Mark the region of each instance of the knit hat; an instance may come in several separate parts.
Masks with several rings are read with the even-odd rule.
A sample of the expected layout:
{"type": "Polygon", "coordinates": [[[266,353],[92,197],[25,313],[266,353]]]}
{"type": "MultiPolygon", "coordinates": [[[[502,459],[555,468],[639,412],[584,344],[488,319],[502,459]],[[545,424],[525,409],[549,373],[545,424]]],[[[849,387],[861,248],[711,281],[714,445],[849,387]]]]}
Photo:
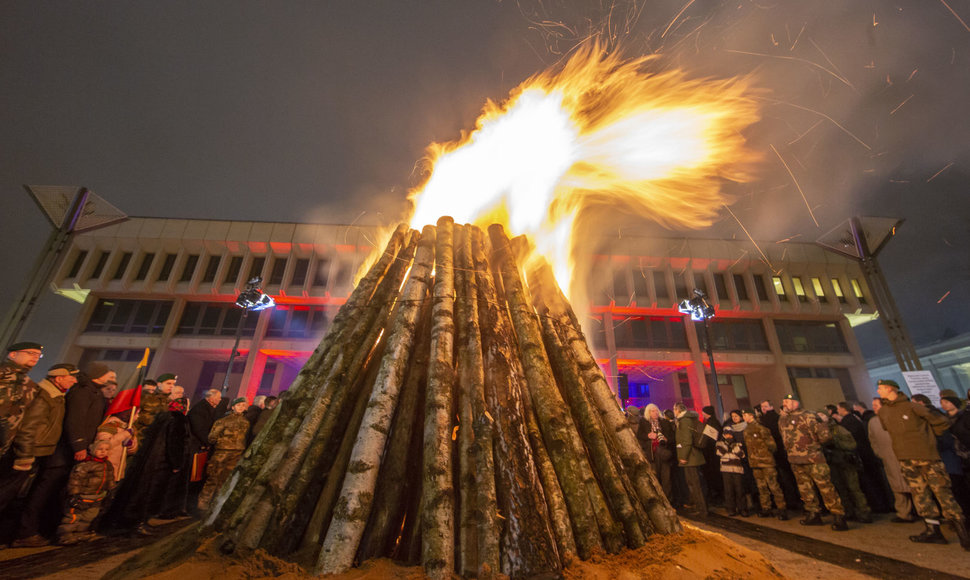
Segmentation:
{"type": "Polygon", "coordinates": [[[78,375],[79,371],[74,365],[67,363],[62,363],[51,366],[46,375],[50,377],[78,375]]]}
{"type": "Polygon", "coordinates": [[[165,382],[171,380],[177,380],[177,375],[170,373],[166,373],[161,375],[157,378],[157,383],[165,382]]]}
{"type": "Polygon", "coordinates": [[[702,408],[702,412],[710,416],[714,416],[715,412],[715,410],[713,406],[705,406],[702,408]]]}
{"type": "Polygon", "coordinates": [[[91,362],[85,368],[85,374],[92,380],[100,379],[110,372],[112,371],[107,365],[97,362],[91,362]]]}
{"type": "Polygon", "coordinates": [[[168,411],[176,411],[185,414],[187,409],[187,404],[188,402],[186,398],[182,397],[171,401],[168,406],[168,411]]]}
{"type": "Polygon", "coordinates": [[[940,391],[940,398],[948,401],[958,408],[961,406],[961,400],[959,396],[956,392],[951,389],[945,389],[940,391]]]}
{"type": "Polygon", "coordinates": [[[236,404],[241,403],[247,403],[248,405],[248,399],[244,397],[238,397],[231,402],[230,407],[230,408],[235,406],[236,404]]]}
{"type": "Polygon", "coordinates": [[[33,349],[42,351],[44,347],[42,344],[34,342],[20,342],[8,346],[7,351],[10,352],[14,352],[33,349]]]}

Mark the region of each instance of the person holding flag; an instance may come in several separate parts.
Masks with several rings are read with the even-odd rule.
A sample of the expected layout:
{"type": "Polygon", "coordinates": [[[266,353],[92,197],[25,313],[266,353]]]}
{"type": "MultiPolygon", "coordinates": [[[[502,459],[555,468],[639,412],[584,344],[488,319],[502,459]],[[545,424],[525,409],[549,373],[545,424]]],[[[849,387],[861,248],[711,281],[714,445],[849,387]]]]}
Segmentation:
{"type": "Polygon", "coordinates": [[[109,404],[105,413],[105,420],[99,427],[97,437],[113,441],[111,452],[107,455],[114,465],[114,473],[116,481],[120,481],[124,476],[127,456],[137,450],[137,441],[134,437],[133,427],[141,405],[142,385],[144,381],[149,357],[150,349],[146,348],[144,354],[135,371],[109,404]],[[122,429],[127,432],[127,436],[118,431],[122,429]]]}

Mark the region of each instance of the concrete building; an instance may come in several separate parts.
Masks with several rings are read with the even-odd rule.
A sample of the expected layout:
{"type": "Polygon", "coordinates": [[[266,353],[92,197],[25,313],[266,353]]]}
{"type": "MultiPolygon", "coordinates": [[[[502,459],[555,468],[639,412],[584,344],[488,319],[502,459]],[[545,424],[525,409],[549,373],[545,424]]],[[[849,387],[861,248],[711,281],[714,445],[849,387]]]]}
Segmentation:
{"type": "MultiPolygon", "coordinates": [[[[931,372],[940,389],[951,389],[965,399],[970,391],[970,334],[965,333],[915,348],[917,355],[920,359],[923,369],[931,372]]],[[[891,354],[868,361],[869,375],[875,379],[891,379],[896,381],[908,392],[904,378],[895,358],[891,354]]]]}
{"type": "MultiPolygon", "coordinates": [[[[870,381],[849,321],[854,316],[872,316],[872,302],[857,263],[805,243],[766,244],[763,255],[750,242],[624,237],[587,242],[588,254],[578,256],[578,272],[587,272],[575,304],[584,307],[587,334],[605,371],[634,404],[657,403],[664,409],[679,399],[697,407],[711,403],[703,330],[677,312],[676,305],[696,287],[705,290],[718,310],[713,326],[715,360],[726,410],[797,392],[809,406],[868,395],[870,381]]],[[[276,394],[288,387],[352,289],[354,273],[379,241],[375,227],[202,220],[134,218],[75,237],[52,281],[61,292],[85,297],[82,310],[71,331],[61,360],[110,362],[123,377],[132,370],[147,346],[152,352],[149,376],[173,371],[190,396],[222,383],[242,311],[232,304],[251,276],[262,275],[264,291],[276,298],[278,307],[251,315],[244,321],[240,353],[230,372],[230,395],[276,394]]]]}

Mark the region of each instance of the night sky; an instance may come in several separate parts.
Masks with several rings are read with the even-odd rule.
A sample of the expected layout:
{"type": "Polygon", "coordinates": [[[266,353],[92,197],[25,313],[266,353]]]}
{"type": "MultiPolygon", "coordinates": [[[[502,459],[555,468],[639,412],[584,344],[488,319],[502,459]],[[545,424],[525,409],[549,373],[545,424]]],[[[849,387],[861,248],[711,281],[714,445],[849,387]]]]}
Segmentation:
{"type": "MultiPolygon", "coordinates": [[[[790,239],[811,242],[853,214],[901,217],[907,220],[879,258],[917,345],[970,330],[970,39],[970,0],[805,0],[557,1],[226,2],[8,2],[0,3],[0,173],[2,257],[6,273],[0,306],[7,309],[50,229],[21,185],[84,185],[132,216],[379,224],[396,222],[404,208],[405,193],[422,180],[417,164],[429,142],[453,140],[471,127],[486,99],[502,100],[520,81],[559,62],[580,41],[593,35],[627,55],[658,54],[654,67],[685,69],[691,77],[750,75],[763,104],[763,120],[748,133],[751,147],[765,155],[755,182],[729,187],[737,199],[731,210],[758,241],[790,239]]],[[[66,324],[75,308],[64,299],[48,296],[23,337],[57,342],[57,326],[66,324]]],[[[616,219],[627,232],[745,238],[737,221],[727,213],[714,227],[702,232],[668,231],[644,221],[616,219]]],[[[856,328],[867,356],[889,351],[880,323],[856,328]]]]}

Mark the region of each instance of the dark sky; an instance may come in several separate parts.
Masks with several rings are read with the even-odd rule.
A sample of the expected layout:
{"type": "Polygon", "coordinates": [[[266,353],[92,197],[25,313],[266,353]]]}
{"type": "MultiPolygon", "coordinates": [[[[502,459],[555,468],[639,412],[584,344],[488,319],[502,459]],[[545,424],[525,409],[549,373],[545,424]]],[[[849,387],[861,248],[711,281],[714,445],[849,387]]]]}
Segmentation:
{"type": "MultiPolygon", "coordinates": [[[[0,301],[4,309],[15,294],[48,232],[46,222],[22,189],[22,184],[85,185],[130,215],[258,220],[387,223],[399,216],[407,190],[421,179],[415,168],[428,142],[452,140],[472,124],[486,99],[500,100],[525,78],[554,64],[581,39],[595,33],[630,56],[658,53],[657,68],[681,67],[694,77],[748,74],[762,91],[763,120],[748,134],[752,147],[765,155],[756,181],[730,188],[739,197],[732,209],[756,239],[811,241],[853,214],[904,217],[907,221],[880,258],[917,344],[970,330],[970,112],[970,30],[939,0],[773,0],[545,1],[478,1],[266,2],[33,2],[8,1],[0,4],[0,190],[5,210],[0,215],[6,281],[0,301]],[[818,222],[816,226],[797,188],[771,147],[788,162],[818,222]]],[[[51,336],[70,310],[61,298],[46,298],[30,336],[51,336]]],[[[889,349],[878,322],[857,329],[867,355],[889,349]]],[[[744,237],[736,220],[728,215],[711,229],[694,235],[744,237]]],[[[970,21],[970,1],[947,0],[964,21],[970,21]]],[[[664,235],[679,235],[642,222],[627,226],[664,235]]]]}

